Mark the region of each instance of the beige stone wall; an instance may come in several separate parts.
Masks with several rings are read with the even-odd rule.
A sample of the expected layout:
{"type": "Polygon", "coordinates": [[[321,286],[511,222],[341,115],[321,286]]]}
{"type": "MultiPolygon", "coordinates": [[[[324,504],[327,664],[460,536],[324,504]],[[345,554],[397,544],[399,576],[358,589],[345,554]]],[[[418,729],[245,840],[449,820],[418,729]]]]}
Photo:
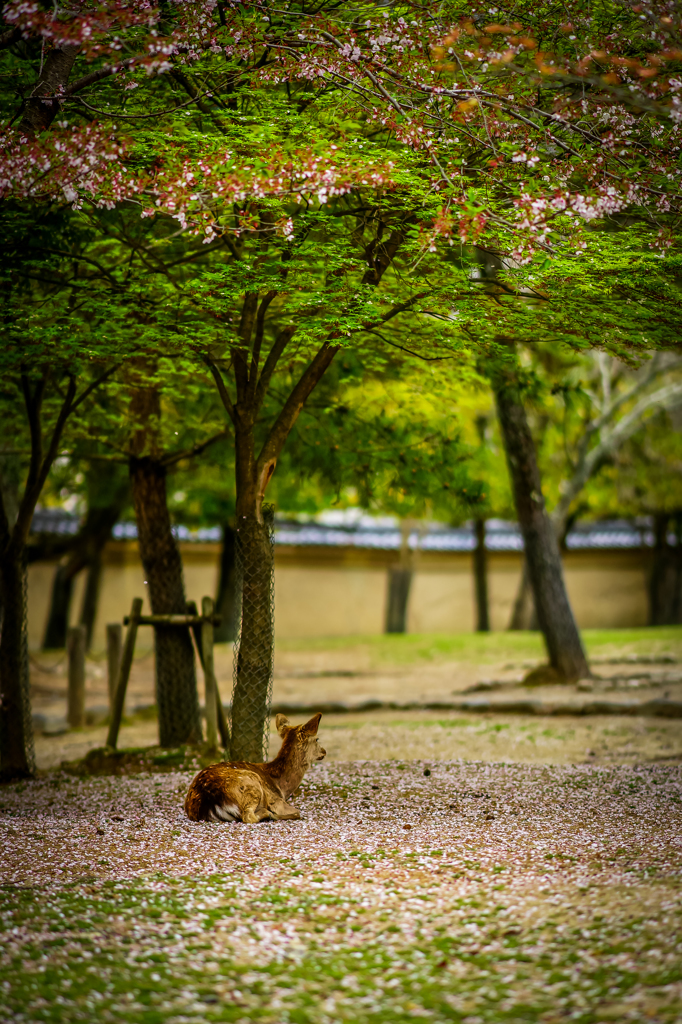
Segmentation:
{"type": "MultiPolygon", "coordinates": [[[[395,559],[394,553],[359,549],[278,546],[276,550],[276,633],[281,638],[378,634],[383,630],[386,602],[387,568],[395,559]]],[[[566,585],[580,627],[622,627],[646,625],[648,612],[646,585],[647,553],[635,551],[568,552],[565,559],[566,585]]],[[[474,629],[474,587],[470,553],[427,553],[419,556],[408,612],[409,632],[460,632],[474,629]]],[[[93,649],[103,651],[106,622],[121,621],[135,596],[146,597],[143,573],[135,542],[112,542],[106,549],[93,649]]],[[[521,561],[517,553],[496,553],[489,556],[489,592],[492,629],[499,630],[507,627],[519,578],[521,561]]],[[[216,593],[220,547],[216,544],[181,544],[188,598],[200,602],[203,595],[216,593]]],[[[43,562],[29,567],[29,643],[33,650],[41,647],[55,566],[43,562]]],[[[72,623],[78,618],[84,580],[83,573],[76,583],[71,610],[72,623]]],[[[151,647],[151,630],[140,630],[139,647],[151,647]]]]}

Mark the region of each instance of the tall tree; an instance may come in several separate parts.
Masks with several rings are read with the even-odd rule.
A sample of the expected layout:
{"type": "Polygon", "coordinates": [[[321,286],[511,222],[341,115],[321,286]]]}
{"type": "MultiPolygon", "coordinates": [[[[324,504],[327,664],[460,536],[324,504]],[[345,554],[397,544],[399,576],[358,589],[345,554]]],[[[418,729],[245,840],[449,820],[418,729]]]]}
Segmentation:
{"type": "MultiPolygon", "coordinates": [[[[556,407],[547,406],[544,435],[555,453],[547,463],[546,484],[551,486],[550,516],[560,547],[564,546],[573,513],[590,482],[636,434],[643,431],[649,418],[680,407],[682,403],[682,379],[679,359],[676,355],[657,352],[638,367],[624,363],[602,351],[578,355],[565,350],[559,360],[561,368],[557,373],[557,355],[538,345],[536,363],[545,377],[545,387],[554,392],[556,407]]],[[[534,611],[527,568],[524,567],[512,622],[514,628],[529,628],[534,611]]]]}
{"type": "Polygon", "coordinates": [[[34,769],[29,692],[26,605],[26,552],[32,516],[51,467],[58,455],[67,423],[84,406],[95,390],[109,378],[117,365],[106,357],[106,348],[101,346],[99,358],[94,358],[91,339],[84,344],[78,339],[63,340],[68,330],[68,319],[64,318],[61,331],[52,337],[50,329],[32,332],[30,320],[16,316],[9,330],[6,325],[5,342],[0,358],[2,362],[3,391],[0,399],[5,409],[3,431],[27,445],[21,451],[24,471],[15,518],[11,520],[0,491],[0,597],[2,608],[2,629],[0,644],[0,777],[9,778],[30,775],[34,769]]]}
{"type": "Polygon", "coordinates": [[[591,674],[565,587],[558,541],[545,505],[535,448],[525,411],[518,364],[512,347],[513,359],[501,362],[493,373],[493,385],[519,523],[524,541],[525,556],[539,622],[545,641],[550,664],[562,681],[571,682],[591,674]]]}
{"type": "MultiPolygon", "coordinates": [[[[160,326],[152,325],[153,313],[149,308],[142,310],[138,351],[118,380],[107,409],[102,407],[90,422],[90,444],[108,448],[113,458],[127,465],[141,560],[144,568],[146,592],[154,615],[185,614],[187,609],[182,562],[168,505],[167,476],[178,463],[188,463],[225,436],[203,391],[187,383],[194,364],[183,356],[182,348],[162,338],[160,326]]],[[[193,644],[188,628],[161,625],[154,628],[156,698],[159,718],[159,742],[163,747],[198,742],[202,739],[193,644]]],[[[124,296],[124,313],[131,296],[124,296]]]]}

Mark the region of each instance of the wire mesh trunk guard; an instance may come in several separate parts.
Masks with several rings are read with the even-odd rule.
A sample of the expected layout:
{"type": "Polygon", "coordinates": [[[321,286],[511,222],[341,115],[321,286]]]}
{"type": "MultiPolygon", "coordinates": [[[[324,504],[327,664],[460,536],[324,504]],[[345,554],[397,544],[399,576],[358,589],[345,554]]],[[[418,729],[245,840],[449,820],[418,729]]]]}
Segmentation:
{"type": "Polygon", "coordinates": [[[243,517],[236,522],[236,617],[231,714],[231,743],[230,756],[232,760],[256,762],[267,760],[269,741],[269,719],[271,703],[274,660],[274,505],[266,504],[262,508],[263,523],[252,517],[243,517]]]}

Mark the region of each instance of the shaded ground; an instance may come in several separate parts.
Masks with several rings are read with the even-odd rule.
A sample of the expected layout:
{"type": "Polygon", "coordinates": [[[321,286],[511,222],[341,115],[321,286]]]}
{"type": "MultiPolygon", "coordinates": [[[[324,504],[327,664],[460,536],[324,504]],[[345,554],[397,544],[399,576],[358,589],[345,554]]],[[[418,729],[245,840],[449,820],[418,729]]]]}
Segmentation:
{"type": "MultiPolygon", "coordinates": [[[[384,636],[365,638],[342,638],[277,644],[273,700],[305,704],[343,701],[353,705],[369,698],[399,702],[460,699],[468,690],[492,683],[501,685],[483,693],[490,701],[531,697],[544,702],[563,701],[579,703],[599,696],[618,701],[664,699],[682,701],[682,627],[663,627],[654,629],[585,631],[584,637],[597,677],[589,694],[574,687],[542,686],[529,690],[519,685],[527,671],[543,659],[542,641],[538,633],[457,634],[445,636],[384,636]]],[[[33,709],[50,732],[63,728],[66,711],[66,662],[61,652],[34,654],[32,664],[33,709]]],[[[141,651],[132,668],[127,701],[128,712],[148,707],[154,703],[154,655],[141,651]]],[[[92,719],[103,721],[107,713],[108,697],[105,660],[97,657],[89,661],[86,700],[92,719]]],[[[232,649],[228,644],[216,647],[216,674],[224,703],[231,695],[232,649]]],[[[203,681],[199,672],[200,697],[203,701],[203,681]]]]}
{"type": "MultiPolygon", "coordinates": [[[[322,721],[329,761],[342,761],[359,759],[386,760],[395,759],[412,760],[465,758],[478,761],[550,763],[561,764],[580,762],[633,764],[637,762],[682,760],[682,722],[656,718],[598,716],[553,718],[537,715],[483,715],[463,713],[378,711],[364,714],[328,715],[322,721]]],[[[106,743],[107,728],[102,726],[55,736],[36,736],[36,755],[40,768],[56,768],[65,760],[73,760],[106,743]]],[[[159,742],[156,720],[137,721],[121,729],[120,748],[151,746],[159,742]]],[[[271,754],[275,753],[280,745],[272,723],[271,728],[271,754]]],[[[292,721],[302,721],[302,716],[292,717],[292,721]]]]}
{"type": "MultiPolygon", "coordinates": [[[[428,761],[325,763],[312,770],[297,801],[305,818],[299,822],[247,826],[187,822],[181,809],[190,774],[75,780],[57,772],[39,781],[0,788],[0,1021],[94,1021],[151,1024],[218,1021],[312,1024],[408,1022],[416,1018],[472,1024],[633,1021],[672,1024],[682,1016],[682,856],[682,770],[679,766],[503,765],[428,761]]],[[[332,747],[335,731],[322,728],[322,741],[332,747]]]]}

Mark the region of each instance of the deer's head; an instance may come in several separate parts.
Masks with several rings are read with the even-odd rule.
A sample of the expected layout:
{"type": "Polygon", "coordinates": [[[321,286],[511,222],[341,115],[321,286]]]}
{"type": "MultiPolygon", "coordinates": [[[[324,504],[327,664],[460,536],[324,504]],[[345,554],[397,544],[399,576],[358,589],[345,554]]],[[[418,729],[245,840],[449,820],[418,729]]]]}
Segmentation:
{"type": "Polygon", "coordinates": [[[286,716],[278,713],[275,720],[276,728],[283,741],[281,750],[278,756],[307,769],[316,761],[320,761],[326,756],[326,751],[321,745],[317,737],[321,713],[318,713],[305,724],[297,726],[291,726],[286,716]]]}

